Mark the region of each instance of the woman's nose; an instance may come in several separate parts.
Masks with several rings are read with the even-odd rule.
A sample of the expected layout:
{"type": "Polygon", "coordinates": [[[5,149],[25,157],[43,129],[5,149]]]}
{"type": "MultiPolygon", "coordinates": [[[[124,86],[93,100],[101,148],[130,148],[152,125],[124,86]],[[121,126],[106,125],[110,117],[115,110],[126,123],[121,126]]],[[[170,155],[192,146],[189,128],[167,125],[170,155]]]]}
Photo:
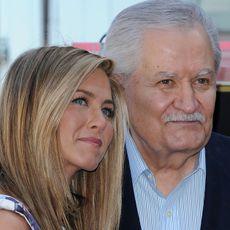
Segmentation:
{"type": "Polygon", "coordinates": [[[103,130],[105,128],[108,121],[105,116],[101,110],[102,109],[95,109],[95,110],[91,112],[88,125],[89,123],[90,128],[97,128],[103,130]]]}

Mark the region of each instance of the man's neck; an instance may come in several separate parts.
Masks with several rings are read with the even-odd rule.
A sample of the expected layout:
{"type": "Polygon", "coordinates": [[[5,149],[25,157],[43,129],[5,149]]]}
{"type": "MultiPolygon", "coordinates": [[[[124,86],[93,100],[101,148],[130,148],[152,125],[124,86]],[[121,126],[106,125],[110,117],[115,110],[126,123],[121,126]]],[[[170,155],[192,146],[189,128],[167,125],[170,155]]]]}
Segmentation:
{"type": "Polygon", "coordinates": [[[144,159],[149,168],[152,172],[155,178],[157,188],[164,196],[168,196],[176,187],[183,179],[183,178],[189,174],[195,169],[197,162],[199,154],[191,155],[190,155],[178,153],[178,155],[176,154],[172,154],[168,159],[164,161],[161,159],[152,159],[154,158],[148,159],[147,157],[143,156],[144,159]]]}

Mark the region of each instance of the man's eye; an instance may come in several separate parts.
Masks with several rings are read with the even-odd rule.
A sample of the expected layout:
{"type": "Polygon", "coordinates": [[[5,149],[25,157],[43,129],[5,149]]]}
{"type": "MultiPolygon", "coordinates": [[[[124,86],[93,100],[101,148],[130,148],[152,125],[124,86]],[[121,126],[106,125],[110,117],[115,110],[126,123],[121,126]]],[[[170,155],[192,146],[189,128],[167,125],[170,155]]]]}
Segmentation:
{"type": "Polygon", "coordinates": [[[87,100],[85,98],[79,97],[81,98],[76,98],[71,101],[72,103],[80,105],[87,105],[87,100]]]}
{"type": "Polygon", "coordinates": [[[167,89],[173,87],[174,85],[174,81],[170,79],[163,79],[158,82],[158,86],[163,89],[167,89]]]}
{"type": "Polygon", "coordinates": [[[107,117],[108,119],[112,119],[114,116],[114,110],[109,108],[104,108],[103,107],[102,112],[106,118],[107,117]]]}
{"type": "Polygon", "coordinates": [[[200,84],[204,84],[208,85],[210,81],[208,80],[210,79],[204,78],[199,78],[198,80],[197,78],[197,83],[200,84]]]}
{"type": "Polygon", "coordinates": [[[168,79],[163,79],[165,80],[161,80],[160,83],[164,85],[167,85],[172,84],[172,80],[168,79]]]}

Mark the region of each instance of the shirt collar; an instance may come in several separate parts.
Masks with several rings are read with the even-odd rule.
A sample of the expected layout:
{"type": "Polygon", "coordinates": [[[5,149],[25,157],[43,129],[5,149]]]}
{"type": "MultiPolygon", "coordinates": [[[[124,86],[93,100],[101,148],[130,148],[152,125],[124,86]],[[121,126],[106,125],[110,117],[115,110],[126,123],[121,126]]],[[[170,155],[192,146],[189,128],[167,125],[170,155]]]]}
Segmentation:
{"type": "Polygon", "coordinates": [[[198,171],[200,168],[205,174],[206,172],[206,164],[205,160],[206,162],[205,153],[205,148],[202,148],[199,154],[199,158],[198,159],[196,169],[195,167],[194,171],[198,171]]]}
{"type": "MultiPolygon", "coordinates": [[[[135,184],[141,174],[146,172],[150,172],[150,170],[146,164],[137,148],[136,144],[135,144],[133,139],[131,136],[129,131],[127,131],[126,134],[126,145],[127,153],[129,161],[130,168],[131,172],[132,180],[135,184]]],[[[194,170],[193,173],[197,172],[198,170],[202,170],[205,175],[206,171],[205,154],[205,148],[201,148],[203,149],[200,151],[197,163],[197,165],[194,170]]]]}
{"type": "Polygon", "coordinates": [[[135,184],[138,179],[138,178],[144,171],[149,170],[148,167],[143,159],[140,154],[134,141],[129,132],[127,132],[126,135],[126,139],[125,144],[126,142],[126,147],[129,163],[131,172],[132,180],[135,184]]]}

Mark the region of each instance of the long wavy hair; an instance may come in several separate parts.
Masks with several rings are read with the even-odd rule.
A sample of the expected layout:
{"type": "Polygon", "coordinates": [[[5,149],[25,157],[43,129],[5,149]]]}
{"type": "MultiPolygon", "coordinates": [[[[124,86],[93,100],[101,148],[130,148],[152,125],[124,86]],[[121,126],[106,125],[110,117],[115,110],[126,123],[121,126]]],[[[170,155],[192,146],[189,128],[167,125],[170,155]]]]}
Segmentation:
{"type": "Polygon", "coordinates": [[[25,204],[37,221],[42,229],[58,230],[63,226],[67,229],[107,230],[118,228],[121,206],[121,181],[123,168],[124,122],[123,117],[126,113],[126,107],[119,87],[112,75],[113,65],[112,61],[107,59],[77,48],[52,46],[34,49],[24,53],[12,64],[4,80],[1,92],[0,107],[0,188],[3,193],[16,197],[25,204]],[[114,136],[105,156],[96,170],[92,172],[80,171],[73,176],[71,183],[68,182],[65,175],[58,136],[58,129],[61,118],[70,101],[80,84],[92,72],[99,67],[106,72],[111,83],[112,95],[115,105],[115,116],[113,122],[114,136]]]}

